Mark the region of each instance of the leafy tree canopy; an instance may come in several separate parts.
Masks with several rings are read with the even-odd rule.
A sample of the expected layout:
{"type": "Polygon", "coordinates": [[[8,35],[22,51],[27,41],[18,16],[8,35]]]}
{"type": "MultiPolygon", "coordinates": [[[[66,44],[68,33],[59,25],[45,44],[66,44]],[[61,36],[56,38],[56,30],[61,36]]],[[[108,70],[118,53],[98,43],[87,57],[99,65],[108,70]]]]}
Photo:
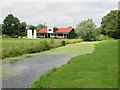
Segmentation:
{"type": "Polygon", "coordinates": [[[102,29],[101,33],[110,37],[115,38],[120,38],[120,10],[112,10],[112,11],[102,18],[101,27],[101,31],[102,29]]]}
{"type": "Polygon", "coordinates": [[[53,30],[55,33],[57,29],[58,31],[58,27],[56,26],[54,26],[53,29],[53,30]]]}
{"type": "Polygon", "coordinates": [[[20,37],[27,36],[26,28],[27,26],[26,22],[21,22],[20,25],[20,34],[18,35],[22,36],[20,37]]]}
{"type": "Polygon", "coordinates": [[[2,33],[12,37],[17,36],[19,35],[20,31],[20,22],[18,18],[13,16],[12,14],[8,14],[10,15],[6,16],[3,22],[2,29],[2,33]]]}
{"type": "Polygon", "coordinates": [[[45,24],[38,24],[37,27],[37,31],[38,31],[42,28],[47,28],[47,25],[45,24]]]}
{"type": "Polygon", "coordinates": [[[2,36],[2,24],[0,24],[0,36],[2,36]]]}
{"type": "Polygon", "coordinates": [[[80,22],[77,26],[76,31],[77,35],[83,39],[83,40],[87,41],[91,41],[96,40],[99,33],[97,29],[96,30],[96,25],[94,24],[92,19],[86,19],[88,20],[84,20],[80,22]]]}
{"type": "Polygon", "coordinates": [[[37,27],[33,25],[28,25],[28,28],[32,30],[35,30],[37,27]]]}
{"type": "Polygon", "coordinates": [[[21,22],[20,24],[20,28],[23,30],[25,30],[27,26],[26,22],[21,22]]]}

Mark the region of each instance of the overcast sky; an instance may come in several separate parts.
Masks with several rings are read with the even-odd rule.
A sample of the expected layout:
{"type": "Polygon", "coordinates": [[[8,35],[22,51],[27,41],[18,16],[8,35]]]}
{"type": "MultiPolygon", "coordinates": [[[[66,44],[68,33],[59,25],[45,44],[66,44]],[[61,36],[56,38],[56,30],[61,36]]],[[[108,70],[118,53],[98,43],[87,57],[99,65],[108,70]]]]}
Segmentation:
{"type": "MultiPolygon", "coordinates": [[[[109,2],[104,0],[104,2],[100,2],[100,0],[99,0],[96,2],[93,0],[90,2],[87,1],[89,0],[84,0],[84,2],[79,2],[74,0],[70,0],[70,2],[67,1],[65,2],[62,1],[64,0],[58,0],[63,2],[54,2],[53,2],[54,0],[52,2],[48,2],[48,0],[43,2],[36,2],[36,0],[30,0],[30,2],[4,2],[0,4],[0,23],[2,23],[6,15],[7,16],[8,14],[12,14],[17,17],[18,17],[21,22],[26,21],[28,25],[29,24],[33,24],[34,25],[46,23],[49,27],[57,26],[58,27],[67,27],[69,26],[76,27],[76,26],[79,22],[88,18],[92,18],[96,25],[99,26],[100,26],[101,18],[109,12],[111,11],[109,10],[116,10],[118,7],[118,0],[109,0],[109,2]]],[[[14,1],[16,0],[12,0],[14,1]]]]}

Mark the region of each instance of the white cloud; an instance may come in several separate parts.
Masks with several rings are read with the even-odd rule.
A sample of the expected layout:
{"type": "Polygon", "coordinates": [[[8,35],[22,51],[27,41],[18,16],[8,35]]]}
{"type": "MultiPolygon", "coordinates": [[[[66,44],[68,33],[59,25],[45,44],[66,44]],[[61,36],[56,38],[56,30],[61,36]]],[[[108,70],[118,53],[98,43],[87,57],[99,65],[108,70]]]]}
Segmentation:
{"type": "MultiPolygon", "coordinates": [[[[13,13],[12,14],[20,19],[20,21],[26,21],[28,25],[29,24],[33,24],[36,25],[42,23],[47,23],[49,27],[50,26],[54,26],[63,27],[73,26],[75,27],[78,23],[79,22],[84,19],[91,18],[92,18],[97,25],[100,25],[101,20],[102,16],[103,16],[111,10],[117,8],[117,2],[5,2],[1,4],[0,5],[0,11],[2,10],[0,18],[0,20],[1,24],[3,20],[9,13],[13,13]]],[[[97,0],[99,1],[101,0],[97,0]]],[[[109,0],[105,0],[107,1],[109,0]]]]}

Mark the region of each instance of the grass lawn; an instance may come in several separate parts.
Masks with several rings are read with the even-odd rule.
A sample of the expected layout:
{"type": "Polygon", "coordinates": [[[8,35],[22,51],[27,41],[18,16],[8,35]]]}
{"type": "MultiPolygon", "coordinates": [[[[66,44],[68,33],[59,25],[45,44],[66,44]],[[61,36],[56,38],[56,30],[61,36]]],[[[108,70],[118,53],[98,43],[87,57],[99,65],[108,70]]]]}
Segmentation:
{"type": "Polygon", "coordinates": [[[117,88],[118,86],[118,41],[116,40],[107,40],[109,41],[104,41],[97,44],[96,43],[96,48],[95,52],[91,54],[81,55],[77,57],[72,59],[65,65],[57,69],[53,69],[53,70],[48,72],[44,75],[37,81],[32,85],[32,88],[43,88],[47,87],[52,88],[117,88]]]}

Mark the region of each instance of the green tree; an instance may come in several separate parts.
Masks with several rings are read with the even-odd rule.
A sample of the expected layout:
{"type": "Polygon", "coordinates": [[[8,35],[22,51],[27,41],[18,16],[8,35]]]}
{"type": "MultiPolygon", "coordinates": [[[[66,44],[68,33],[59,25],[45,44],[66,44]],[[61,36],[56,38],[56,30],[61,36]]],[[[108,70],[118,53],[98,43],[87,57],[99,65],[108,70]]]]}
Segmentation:
{"type": "Polygon", "coordinates": [[[27,26],[26,22],[21,22],[20,24],[20,28],[23,30],[25,30],[27,26]]]}
{"type": "Polygon", "coordinates": [[[0,24],[0,36],[2,36],[2,24],[0,24]]]}
{"type": "Polygon", "coordinates": [[[37,29],[37,27],[33,25],[28,25],[28,28],[32,30],[32,34],[33,33],[35,32],[33,31],[37,29]]]}
{"type": "Polygon", "coordinates": [[[110,37],[115,38],[120,38],[120,27],[119,29],[120,17],[119,19],[120,15],[120,10],[112,10],[112,11],[102,18],[101,27],[101,33],[110,37]]]}
{"type": "Polygon", "coordinates": [[[4,19],[2,27],[2,33],[9,36],[14,37],[18,37],[18,36],[20,32],[20,22],[18,18],[13,16],[14,15],[10,14],[4,19]]]}
{"type": "Polygon", "coordinates": [[[21,22],[20,25],[20,36],[26,36],[27,34],[26,29],[27,25],[26,22],[21,22]]]}
{"type": "Polygon", "coordinates": [[[55,33],[57,29],[58,30],[57,26],[55,26],[54,25],[53,30],[55,33]]]}
{"type": "Polygon", "coordinates": [[[97,37],[99,33],[97,32],[100,32],[96,29],[96,25],[94,24],[92,19],[86,19],[88,20],[84,20],[79,23],[76,28],[76,32],[79,37],[80,37],[85,41],[92,41],[97,40],[97,37]]]}
{"type": "Polygon", "coordinates": [[[38,24],[37,27],[37,31],[38,31],[42,28],[47,28],[47,25],[45,24],[38,24]]]}
{"type": "Polygon", "coordinates": [[[33,25],[28,25],[28,28],[32,30],[35,30],[37,27],[33,25]]]}

